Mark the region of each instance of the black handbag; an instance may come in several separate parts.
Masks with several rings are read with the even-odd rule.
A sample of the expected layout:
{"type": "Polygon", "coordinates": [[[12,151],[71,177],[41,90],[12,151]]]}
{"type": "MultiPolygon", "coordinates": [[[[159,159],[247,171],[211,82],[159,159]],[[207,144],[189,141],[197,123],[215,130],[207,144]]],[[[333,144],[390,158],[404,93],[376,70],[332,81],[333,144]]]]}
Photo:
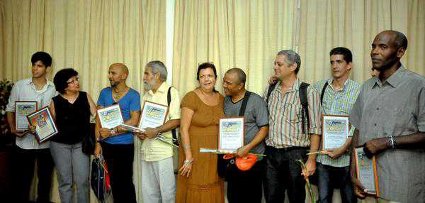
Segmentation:
{"type": "Polygon", "coordinates": [[[94,153],[96,141],[95,136],[95,123],[91,123],[90,122],[89,127],[86,131],[88,133],[84,137],[82,141],[82,149],[83,153],[87,154],[88,155],[93,155],[94,153]]]}
{"type": "Polygon", "coordinates": [[[91,171],[91,178],[90,176],[91,188],[92,188],[95,195],[99,201],[103,203],[108,198],[111,193],[111,188],[109,175],[106,164],[104,160],[102,155],[98,156],[100,157],[96,157],[92,160],[91,171]]]}
{"type": "Polygon", "coordinates": [[[228,159],[224,159],[224,155],[222,154],[218,154],[217,161],[217,172],[219,176],[220,177],[226,180],[228,179],[228,175],[230,174],[232,170],[235,170],[235,158],[228,159]]]}

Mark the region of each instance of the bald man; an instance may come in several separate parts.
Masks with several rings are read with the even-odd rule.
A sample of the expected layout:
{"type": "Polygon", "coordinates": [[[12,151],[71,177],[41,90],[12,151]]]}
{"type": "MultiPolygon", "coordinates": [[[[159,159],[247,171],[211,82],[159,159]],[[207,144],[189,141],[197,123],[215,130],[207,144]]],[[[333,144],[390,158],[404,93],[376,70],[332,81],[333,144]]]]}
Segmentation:
{"type": "MultiPolygon", "coordinates": [[[[379,75],[368,80],[364,83],[350,114],[350,123],[356,128],[353,138],[353,146],[363,146],[366,157],[376,156],[380,195],[383,200],[379,202],[393,201],[398,202],[425,202],[425,196],[425,111],[425,78],[406,69],[400,61],[406,50],[408,42],[406,37],[402,32],[388,30],[380,33],[376,36],[372,44],[371,56],[373,68],[379,71],[379,75]]],[[[351,173],[355,194],[362,199],[368,194],[356,176],[354,161],[351,165],[351,173]]]]}
{"type": "MultiPolygon", "coordinates": [[[[100,122],[97,122],[96,128],[98,132],[96,132],[97,140],[101,140],[96,144],[95,155],[98,156],[102,153],[108,166],[108,170],[111,178],[111,184],[114,202],[121,203],[121,202],[130,203],[136,203],[135,189],[132,178],[133,176],[133,165],[134,153],[133,134],[116,127],[112,129],[102,128],[101,129],[100,122]]],[[[135,90],[127,86],[126,82],[129,72],[127,66],[121,63],[115,63],[109,66],[108,77],[111,86],[103,89],[100,94],[97,103],[98,110],[99,109],[116,104],[120,106],[121,111],[125,124],[137,127],[140,114],[140,94],[135,90]]]]}

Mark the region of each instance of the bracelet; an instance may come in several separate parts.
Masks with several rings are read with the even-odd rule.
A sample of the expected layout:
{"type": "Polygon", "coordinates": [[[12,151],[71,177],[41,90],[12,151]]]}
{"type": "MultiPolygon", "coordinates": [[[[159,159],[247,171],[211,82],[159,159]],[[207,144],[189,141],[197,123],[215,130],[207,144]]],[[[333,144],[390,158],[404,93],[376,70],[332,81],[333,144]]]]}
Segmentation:
{"type": "Polygon", "coordinates": [[[392,135],[388,137],[388,141],[390,146],[391,146],[392,149],[395,149],[396,145],[396,142],[393,136],[392,135]]]}
{"type": "Polygon", "coordinates": [[[190,164],[194,161],[192,160],[185,160],[184,163],[186,165],[190,164]]]}

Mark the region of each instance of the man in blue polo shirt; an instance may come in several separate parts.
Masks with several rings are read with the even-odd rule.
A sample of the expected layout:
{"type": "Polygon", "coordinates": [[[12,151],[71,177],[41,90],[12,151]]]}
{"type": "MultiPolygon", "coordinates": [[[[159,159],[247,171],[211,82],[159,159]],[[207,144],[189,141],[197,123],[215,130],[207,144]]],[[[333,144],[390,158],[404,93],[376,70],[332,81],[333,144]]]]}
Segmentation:
{"type": "MultiPolygon", "coordinates": [[[[109,173],[110,174],[113,197],[115,203],[136,203],[135,189],[132,178],[133,178],[133,165],[134,153],[133,134],[123,131],[117,127],[112,129],[101,128],[98,121],[96,129],[99,129],[95,136],[103,138],[101,142],[96,144],[95,155],[97,156],[102,153],[107,164],[109,173]]],[[[126,85],[126,80],[128,76],[128,69],[123,63],[114,63],[109,68],[108,76],[111,86],[103,89],[100,94],[97,103],[99,109],[110,106],[114,104],[119,104],[123,119],[126,125],[137,126],[140,114],[140,94],[135,90],[126,85]]]]}

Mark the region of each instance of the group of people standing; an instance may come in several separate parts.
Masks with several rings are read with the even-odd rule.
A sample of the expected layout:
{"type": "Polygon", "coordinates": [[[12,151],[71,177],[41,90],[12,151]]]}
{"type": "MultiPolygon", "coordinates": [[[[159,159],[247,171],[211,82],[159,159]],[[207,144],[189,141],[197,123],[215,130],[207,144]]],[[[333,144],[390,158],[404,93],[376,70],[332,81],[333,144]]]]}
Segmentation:
{"type": "Polygon", "coordinates": [[[95,133],[97,140],[94,154],[105,158],[110,174],[114,202],[136,202],[133,174],[134,153],[141,153],[141,164],[142,190],[143,202],[224,202],[224,180],[217,172],[218,155],[211,153],[201,153],[200,148],[217,149],[220,118],[244,116],[244,145],[235,152],[235,157],[245,157],[248,153],[263,154],[249,171],[229,170],[224,179],[228,182],[227,196],[228,202],[262,202],[263,194],[266,202],[284,202],[286,191],[290,202],[304,202],[306,197],[305,186],[307,178],[317,173],[319,196],[319,202],[332,202],[333,188],[340,188],[342,202],[354,202],[369,195],[356,176],[356,168],[352,158],[354,147],[363,146],[368,157],[375,156],[377,161],[377,173],[379,177],[380,199],[384,201],[409,202],[425,201],[425,151],[425,78],[405,69],[400,60],[407,48],[407,37],[400,32],[389,30],[380,33],[373,39],[371,54],[373,69],[380,72],[362,85],[348,78],[353,67],[351,50],[343,47],[333,48],[330,53],[331,78],[310,85],[301,81],[297,76],[301,66],[300,56],[292,50],[283,50],[277,53],[274,63],[274,73],[262,97],[245,89],[246,75],[242,69],[236,68],[228,69],[223,78],[224,97],[215,88],[218,76],[214,63],[204,63],[199,65],[196,75],[199,85],[195,90],[188,92],[180,101],[178,89],[167,85],[167,69],[161,61],[151,61],[144,68],[144,93],[141,98],[138,91],[127,86],[128,68],[123,63],[116,63],[109,66],[108,77],[111,86],[102,90],[96,104],[90,95],[80,90],[77,72],[70,67],[57,72],[52,83],[46,79],[47,68],[51,66],[52,58],[46,52],[37,52],[32,57],[32,78],[18,81],[13,88],[6,111],[11,130],[16,136],[16,189],[15,202],[27,202],[36,159],[38,166],[38,202],[49,202],[53,166],[57,169],[61,202],[72,202],[73,183],[77,188],[77,202],[89,202],[89,155],[82,153],[81,143],[89,130],[91,119],[96,116],[96,110],[119,103],[125,124],[138,127],[142,104],[147,101],[169,106],[164,124],[154,128],[148,128],[143,132],[132,133],[120,127],[110,129],[102,128],[97,119],[95,133]],[[40,107],[49,106],[59,132],[46,143],[38,143],[31,132],[16,132],[14,115],[15,101],[36,101],[40,107]],[[333,150],[322,150],[320,145],[322,130],[322,115],[337,115],[348,116],[352,126],[347,141],[340,147],[333,150]],[[154,138],[160,135],[171,141],[176,127],[180,127],[180,140],[177,183],[174,175],[172,146],[154,138]],[[134,139],[139,139],[143,142],[138,150],[134,148],[134,139]],[[300,166],[299,160],[305,163],[305,167],[300,166]]]}

